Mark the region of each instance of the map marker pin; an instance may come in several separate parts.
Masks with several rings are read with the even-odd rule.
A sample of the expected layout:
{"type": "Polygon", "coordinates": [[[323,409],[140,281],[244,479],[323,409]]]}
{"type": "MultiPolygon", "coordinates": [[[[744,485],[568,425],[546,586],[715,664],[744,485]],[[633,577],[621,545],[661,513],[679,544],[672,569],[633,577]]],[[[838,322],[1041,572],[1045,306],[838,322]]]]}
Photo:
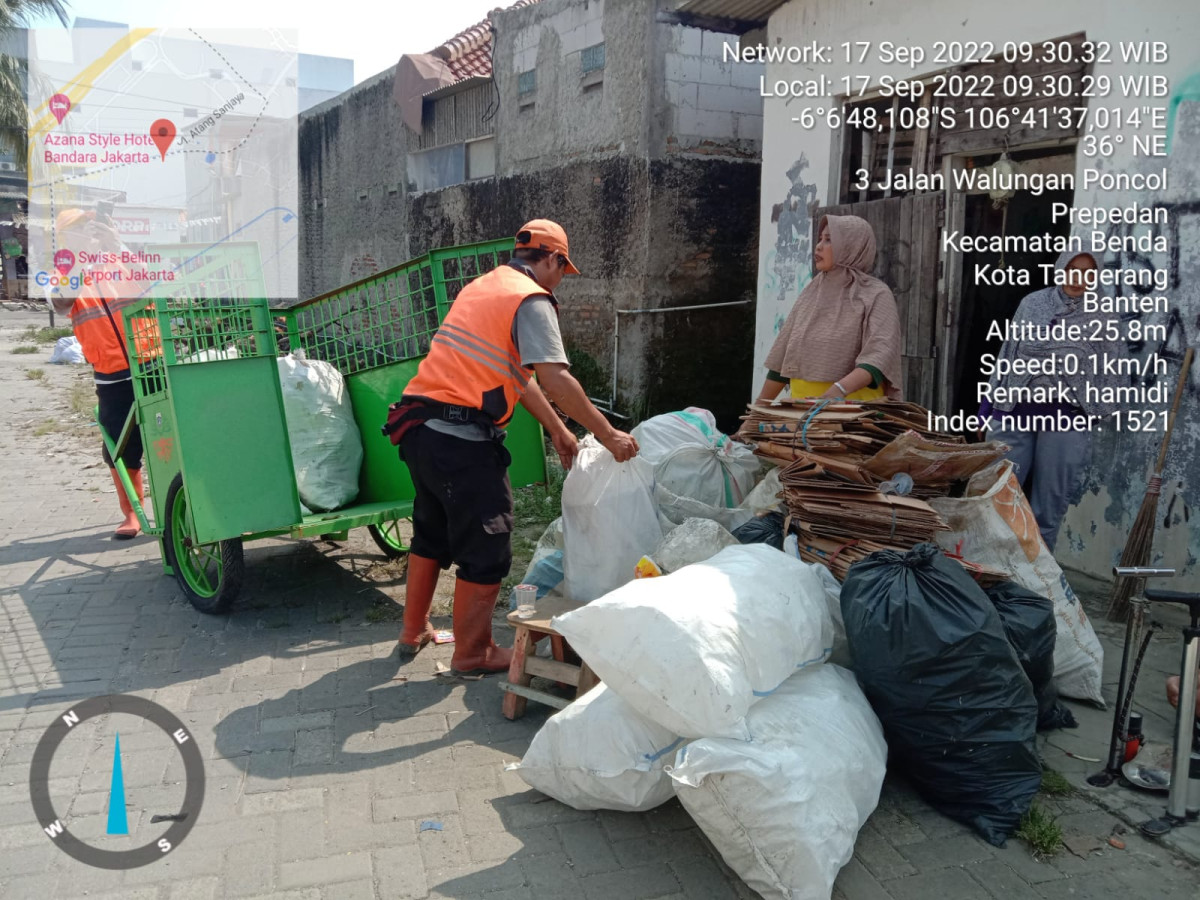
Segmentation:
{"type": "Polygon", "coordinates": [[[176,128],[173,122],[167,119],[160,119],[151,124],[150,135],[154,143],[160,151],[164,162],[166,153],[176,135],[176,128]]]}
{"type": "Polygon", "coordinates": [[[75,263],[75,256],[72,251],[65,249],[60,249],[54,255],[54,267],[64,276],[68,275],[75,263]]]}
{"type": "Polygon", "coordinates": [[[69,97],[61,93],[57,93],[50,98],[49,105],[50,110],[60,125],[71,107],[71,102],[69,97]]]}

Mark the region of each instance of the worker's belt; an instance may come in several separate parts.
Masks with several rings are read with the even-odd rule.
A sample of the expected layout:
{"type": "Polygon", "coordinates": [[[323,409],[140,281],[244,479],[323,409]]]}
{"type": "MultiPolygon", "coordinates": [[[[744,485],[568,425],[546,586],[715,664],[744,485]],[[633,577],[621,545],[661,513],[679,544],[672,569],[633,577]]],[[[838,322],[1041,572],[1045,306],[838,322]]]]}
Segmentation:
{"type": "Polygon", "coordinates": [[[390,405],[386,424],[381,427],[382,433],[389,438],[393,445],[399,445],[409,430],[431,419],[436,419],[457,425],[478,424],[494,441],[503,442],[505,434],[490,416],[475,408],[438,403],[430,400],[404,397],[399,401],[390,405]]]}

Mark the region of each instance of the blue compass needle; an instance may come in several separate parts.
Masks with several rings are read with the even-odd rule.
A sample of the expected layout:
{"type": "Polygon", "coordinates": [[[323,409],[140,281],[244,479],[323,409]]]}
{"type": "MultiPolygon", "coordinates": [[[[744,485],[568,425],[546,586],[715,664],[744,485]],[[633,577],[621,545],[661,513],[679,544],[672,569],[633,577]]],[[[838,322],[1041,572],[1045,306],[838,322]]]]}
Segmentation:
{"type": "Polygon", "coordinates": [[[128,835],[128,828],[123,774],[118,733],[115,740],[114,759],[110,790],[107,829],[107,835],[128,835]]]}

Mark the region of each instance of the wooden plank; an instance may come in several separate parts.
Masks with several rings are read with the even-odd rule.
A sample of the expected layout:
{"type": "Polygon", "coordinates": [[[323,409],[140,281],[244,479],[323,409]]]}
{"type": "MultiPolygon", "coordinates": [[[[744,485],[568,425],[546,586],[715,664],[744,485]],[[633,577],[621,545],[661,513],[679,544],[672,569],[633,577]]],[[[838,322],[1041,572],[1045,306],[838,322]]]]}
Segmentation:
{"type": "Polygon", "coordinates": [[[525,671],[532,676],[548,678],[557,682],[578,686],[579,680],[579,667],[551,659],[543,659],[536,656],[530,656],[525,663],[525,671]]]}
{"type": "Polygon", "coordinates": [[[529,630],[523,627],[518,627],[515,635],[512,656],[509,669],[507,686],[515,689],[505,696],[502,703],[502,714],[512,721],[524,715],[526,707],[526,696],[515,688],[528,687],[532,680],[526,669],[527,662],[534,649],[529,630]]]}
{"type": "Polygon", "coordinates": [[[921,354],[919,326],[921,305],[924,300],[920,290],[921,282],[921,266],[920,253],[924,243],[918,239],[923,223],[915,215],[916,205],[911,197],[906,197],[906,238],[909,264],[903,323],[905,331],[905,342],[902,352],[908,354],[921,354]]]}
{"type": "Polygon", "coordinates": [[[579,604],[575,604],[563,599],[556,600],[542,600],[537,603],[534,616],[528,620],[517,617],[515,610],[507,614],[506,621],[514,627],[523,627],[546,634],[558,635],[550,623],[554,617],[575,609],[579,608],[579,604]]]}
{"type": "MultiPolygon", "coordinates": [[[[861,132],[862,149],[860,159],[860,167],[871,171],[873,167],[872,162],[872,138],[869,132],[861,132]]],[[[858,192],[858,198],[859,202],[866,202],[868,191],[860,189],[858,192]]]]}
{"type": "MultiPolygon", "coordinates": [[[[510,698],[519,703],[523,713],[527,699],[561,710],[569,705],[570,701],[553,694],[528,687],[500,681],[499,688],[507,693],[504,699],[506,710],[510,698]]],[[[507,716],[511,719],[515,716],[507,716]]]]}
{"type": "MultiPolygon", "coordinates": [[[[928,151],[930,134],[930,128],[918,129],[915,139],[912,156],[910,163],[911,168],[918,174],[923,174],[926,170],[926,156],[928,151]]],[[[926,91],[922,96],[919,108],[927,110],[931,108],[931,92],[926,91]]]]}
{"type": "Polygon", "coordinates": [[[600,680],[586,663],[582,663],[580,669],[580,677],[576,697],[577,699],[599,684],[600,680]]]}
{"type": "MultiPolygon", "coordinates": [[[[888,143],[885,169],[888,171],[892,170],[894,165],[896,136],[897,131],[894,126],[897,120],[897,114],[899,103],[899,96],[894,96],[892,102],[892,119],[893,126],[889,131],[888,143]]],[[[890,178],[884,181],[887,186],[884,191],[884,198],[890,198],[891,194],[890,178]]]]}

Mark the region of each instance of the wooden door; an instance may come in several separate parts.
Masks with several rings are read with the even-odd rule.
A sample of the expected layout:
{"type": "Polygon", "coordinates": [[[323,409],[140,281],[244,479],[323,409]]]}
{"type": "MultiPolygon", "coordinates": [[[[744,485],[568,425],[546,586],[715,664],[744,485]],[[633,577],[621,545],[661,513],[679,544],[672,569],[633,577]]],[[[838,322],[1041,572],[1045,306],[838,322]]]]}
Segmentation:
{"type": "Polygon", "coordinates": [[[904,399],[918,403],[934,411],[939,400],[936,341],[939,261],[938,238],[941,230],[944,196],[941,191],[923,194],[826,207],[816,210],[813,219],[814,244],[820,218],[826,214],[859,216],[871,224],[876,237],[877,251],[874,275],[888,285],[896,299],[901,326],[904,399]]]}

